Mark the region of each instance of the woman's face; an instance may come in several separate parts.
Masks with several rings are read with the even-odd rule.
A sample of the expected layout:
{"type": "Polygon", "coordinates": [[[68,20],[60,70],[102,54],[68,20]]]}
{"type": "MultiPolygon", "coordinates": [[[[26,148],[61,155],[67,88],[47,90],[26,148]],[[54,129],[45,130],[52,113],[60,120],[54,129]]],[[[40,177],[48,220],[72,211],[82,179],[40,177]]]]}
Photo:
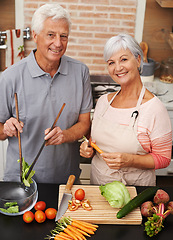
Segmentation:
{"type": "Polygon", "coordinates": [[[140,56],[136,59],[129,49],[123,50],[125,49],[122,49],[120,50],[114,54],[112,56],[107,62],[108,64],[108,71],[112,79],[116,82],[121,85],[124,84],[128,84],[134,80],[139,78],[139,72],[138,68],[140,67],[140,56]]]}

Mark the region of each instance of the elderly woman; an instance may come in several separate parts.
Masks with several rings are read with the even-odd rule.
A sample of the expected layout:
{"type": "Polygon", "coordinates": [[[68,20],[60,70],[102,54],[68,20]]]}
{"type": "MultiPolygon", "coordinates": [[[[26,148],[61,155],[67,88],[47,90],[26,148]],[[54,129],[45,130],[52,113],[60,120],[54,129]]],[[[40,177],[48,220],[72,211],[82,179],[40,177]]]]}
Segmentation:
{"type": "Polygon", "coordinates": [[[88,146],[87,142],[82,143],[80,149],[80,155],[87,158],[93,156],[91,167],[91,184],[105,184],[117,180],[122,182],[127,185],[141,185],[152,186],[156,184],[155,169],[168,167],[171,157],[172,140],[171,123],[166,109],[160,100],[144,87],[141,81],[140,75],[143,65],[143,53],[138,43],[130,36],[126,34],[121,34],[108,40],[104,49],[104,59],[107,63],[108,71],[111,77],[116,83],[120,84],[121,88],[118,92],[102,95],[97,103],[93,118],[91,133],[92,140],[103,150],[102,154],[95,152],[92,147],[88,146]]]}

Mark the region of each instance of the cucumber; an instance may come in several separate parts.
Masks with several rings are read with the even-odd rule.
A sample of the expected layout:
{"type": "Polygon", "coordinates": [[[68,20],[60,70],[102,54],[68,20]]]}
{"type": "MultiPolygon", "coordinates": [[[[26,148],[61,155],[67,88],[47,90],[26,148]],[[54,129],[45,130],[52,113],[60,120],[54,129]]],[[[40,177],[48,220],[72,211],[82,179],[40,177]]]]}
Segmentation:
{"type": "Polygon", "coordinates": [[[122,209],[120,209],[116,216],[119,219],[125,216],[133,210],[138,207],[144,202],[149,200],[150,198],[154,197],[154,196],[156,192],[159,188],[160,187],[151,187],[146,189],[140,193],[126,204],[122,209]]]}

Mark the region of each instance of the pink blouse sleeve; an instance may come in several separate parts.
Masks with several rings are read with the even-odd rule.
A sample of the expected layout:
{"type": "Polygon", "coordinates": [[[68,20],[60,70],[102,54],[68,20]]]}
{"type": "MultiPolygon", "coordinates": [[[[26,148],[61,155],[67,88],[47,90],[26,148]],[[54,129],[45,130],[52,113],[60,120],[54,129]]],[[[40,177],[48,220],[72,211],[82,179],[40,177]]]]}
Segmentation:
{"type": "Polygon", "coordinates": [[[170,133],[166,134],[160,138],[158,138],[154,139],[151,143],[152,149],[152,153],[150,153],[153,157],[155,164],[155,169],[165,168],[166,167],[170,164],[171,158],[172,140],[172,132],[168,132],[170,133]]]}

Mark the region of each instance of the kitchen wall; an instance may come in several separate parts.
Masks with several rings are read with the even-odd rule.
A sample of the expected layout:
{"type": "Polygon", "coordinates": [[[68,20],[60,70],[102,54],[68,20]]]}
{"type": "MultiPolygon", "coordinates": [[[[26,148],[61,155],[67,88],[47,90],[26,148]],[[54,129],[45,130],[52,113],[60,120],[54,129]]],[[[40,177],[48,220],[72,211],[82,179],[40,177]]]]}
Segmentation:
{"type": "MultiPolygon", "coordinates": [[[[75,0],[51,1],[29,0],[24,0],[24,21],[25,27],[30,25],[32,16],[36,8],[47,2],[57,2],[64,7],[70,12],[72,23],[72,30],[70,35],[68,48],[66,54],[84,62],[88,65],[91,74],[107,74],[106,66],[103,59],[103,50],[105,43],[107,39],[121,32],[130,33],[133,37],[135,34],[135,29],[137,9],[138,2],[142,2],[137,0],[75,0]]],[[[34,44],[31,38],[31,41],[25,41],[26,56],[34,48],[34,44]]],[[[142,0],[144,3],[146,2],[142,0]]]]}

